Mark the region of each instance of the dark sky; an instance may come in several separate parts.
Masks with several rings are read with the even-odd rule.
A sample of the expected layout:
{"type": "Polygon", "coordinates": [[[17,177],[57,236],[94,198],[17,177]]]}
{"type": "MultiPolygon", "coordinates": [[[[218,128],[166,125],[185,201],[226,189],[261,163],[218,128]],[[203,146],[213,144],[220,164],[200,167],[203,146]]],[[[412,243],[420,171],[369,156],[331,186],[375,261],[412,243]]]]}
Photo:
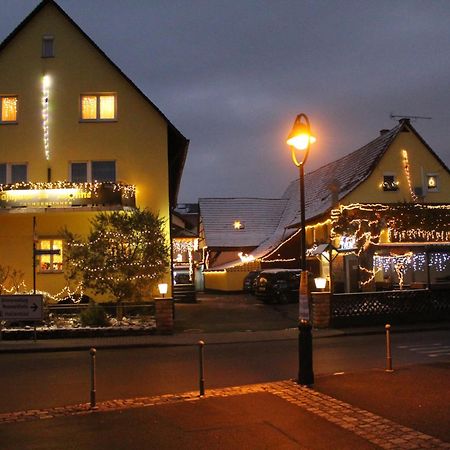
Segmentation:
{"type": "MultiPolygon", "coordinates": [[[[433,117],[412,122],[414,126],[446,164],[450,164],[450,0],[295,0],[58,0],[59,4],[105,52],[147,95],[191,142],[179,196],[179,202],[197,201],[198,197],[279,197],[296,174],[285,140],[297,113],[307,112],[317,139],[305,168],[307,172],[359,148],[377,136],[380,129],[396,126],[390,114],[433,117]]],[[[39,2],[35,0],[0,0],[0,40],[4,39],[39,2]]]]}

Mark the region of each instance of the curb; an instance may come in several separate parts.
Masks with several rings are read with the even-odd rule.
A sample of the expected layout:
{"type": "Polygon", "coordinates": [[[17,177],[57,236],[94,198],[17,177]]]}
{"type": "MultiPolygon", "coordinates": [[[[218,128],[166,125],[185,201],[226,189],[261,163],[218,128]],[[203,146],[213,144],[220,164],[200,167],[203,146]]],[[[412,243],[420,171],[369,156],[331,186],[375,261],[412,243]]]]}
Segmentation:
{"type": "MultiPolygon", "coordinates": [[[[297,340],[297,335],[289,336],[285,333],[295,333],[297,328],[291,328],[286,330],[247,332],[212,333],[184,335],[178,334],[169,336],[178,337],[179,341],[136,342],[114,342],[110,343],[96,342],[71,344],[68,342],[53,346],[48,344],[53,340],[40,341],[36,343],[16,343],[19,341],[0,341],[0,354],[41,353],[79,351],[87,351],[93,347],[100,349],[108,350],[138,348],[155,348],[193,346],[198,345],[198,340],[202,339],[209,345],[248,344],[269,341],[278,341],[297,340]],[[12,342],[19,347],[8,346],[8,342],[12,342]],[[251,335],[257,332],[260,336],[251,335]],[[279,334],[284,332],[284,336],[279,334]]],[[[323,339],[341,337],[376,335],[386,334],[383,326],[378,328],[343,330],[313,330],[313,339],[323,339]]],[[[402,333],[450,330],[450,323],[436,325],[395,328],[391,329],[391,334],[402,333]]],[[[148,336],[154,340],[163,338],[159,336],[148,336]]],[[[95,338],[99,340],[103,338],[95,338]]]]}

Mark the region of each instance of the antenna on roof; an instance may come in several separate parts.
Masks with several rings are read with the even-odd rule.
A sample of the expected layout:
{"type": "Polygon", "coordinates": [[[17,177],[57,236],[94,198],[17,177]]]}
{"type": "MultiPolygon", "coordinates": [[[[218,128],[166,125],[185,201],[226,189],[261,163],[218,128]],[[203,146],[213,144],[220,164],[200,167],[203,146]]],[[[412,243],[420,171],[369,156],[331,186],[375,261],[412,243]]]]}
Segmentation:
{"type": "Polygon", "coordinates": [[[395,115],[391,113],[390,116],[391,119],[403,119],[414,120],[423,119],[430,120],[433,118],[431,117],[421,116],[403,115],[395,115]]]}

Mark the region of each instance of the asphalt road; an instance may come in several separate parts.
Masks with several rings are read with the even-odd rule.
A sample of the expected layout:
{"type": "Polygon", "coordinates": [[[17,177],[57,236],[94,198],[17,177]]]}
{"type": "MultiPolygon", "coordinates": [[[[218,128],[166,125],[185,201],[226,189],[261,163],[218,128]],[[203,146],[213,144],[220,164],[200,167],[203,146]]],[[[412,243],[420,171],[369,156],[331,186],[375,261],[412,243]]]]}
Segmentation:
{"type": "MultiPolygon", "coordinates": [[[[68,405],[89,401],[90,383],[90,360],[88,352],[63,352],[59,353],[0,354],[0,385],[2,389],[0,405],[0,412],[68,405]]],[[[198,348],[194,346],[177,347],[106,350],[99,351],[97,355],[97,400],[102,400],[184,392],[198,389],[198,348]]],[[[205,347],[205,370],[206,388],[232,386],[294,378],[297,371],[297,340],[211,345],[205,347]]],[[[385,367],[385,343],[383,335],[353,336],[316,339],[314,343],[314,364],[316,377],[339,372],[354,372],[385,367]]],[[[423,332],[393,334],[393,367],[434,362],[450,363],[450,337],[448,331],[429,331],[423,332]]]]}

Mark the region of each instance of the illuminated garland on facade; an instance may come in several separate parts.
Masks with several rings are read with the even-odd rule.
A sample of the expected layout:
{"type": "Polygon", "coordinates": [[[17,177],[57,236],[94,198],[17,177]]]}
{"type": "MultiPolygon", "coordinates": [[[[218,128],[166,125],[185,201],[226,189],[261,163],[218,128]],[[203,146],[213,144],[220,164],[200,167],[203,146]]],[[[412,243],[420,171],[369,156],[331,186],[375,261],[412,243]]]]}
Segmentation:
{"type": "Polygon", "coordinates": [[[44,150],[46,161],[50,160],[50,155],[49,132],[49,105],[50,83],[50,77],[46,74],[42,79],[42,118],[43,138],[44,150]]]}
{"type": "Polygon", "coordinates": [[[78,183],[66,181],[58,181],[54,182],[22,182],[11,184],[0,184],[0,192],[3,192],[11,190],[35,190],[58,189],[77,189],[85,191],[89,191],[97,194],[100,189],[105,186],[110,186],[113,188],[113,192],[120,192],[124,198],[133,198],[136,193],[136,186],[121,183],[101,182],[92,182],[78,183]]]}
{"type": "MultiPolygon", "coordinates": [[[[450,205],[402,204],[387,205],[383,204],[365,204],[358,203],[349,205],[343,205],[331,212],[332,228],[331,237],[344,236],[354,236],[358,249],[355,253],[362,262],[358,265],[361,272],[370,275],[367,279],[362,281],[361,285],[367,284],[374,280],[376,275],[382,268],[382,260],[374,258],[364,258],[365,252],[371,244],[379,244],[381,232],[387,229],[388,242],[450,242],[450,205]],[[439,214],[435,213],[439,210],[439,214]]],[[[399,279],[399,284],[403,283],[404,274],[411,263],[415,264],[415,258],[408,255],[390,256],[394,268],[399,279]]],[[[430,253],[430,265],[436,267],[437,271],[445,270],[448,255],[430,253]]],[[[424,259],[422,256],[417,261],[424,259]]]]}
{"type": "Polygon", "coordinates": [[[406,150],[402,150],[403,166],[405,174],[407,179],[409,191],[412,199],[414,202],[418,202],[418,197],[415,193],[412,186],[411,173],[410,175],[409,165],[408,154],[406,150]]]}

